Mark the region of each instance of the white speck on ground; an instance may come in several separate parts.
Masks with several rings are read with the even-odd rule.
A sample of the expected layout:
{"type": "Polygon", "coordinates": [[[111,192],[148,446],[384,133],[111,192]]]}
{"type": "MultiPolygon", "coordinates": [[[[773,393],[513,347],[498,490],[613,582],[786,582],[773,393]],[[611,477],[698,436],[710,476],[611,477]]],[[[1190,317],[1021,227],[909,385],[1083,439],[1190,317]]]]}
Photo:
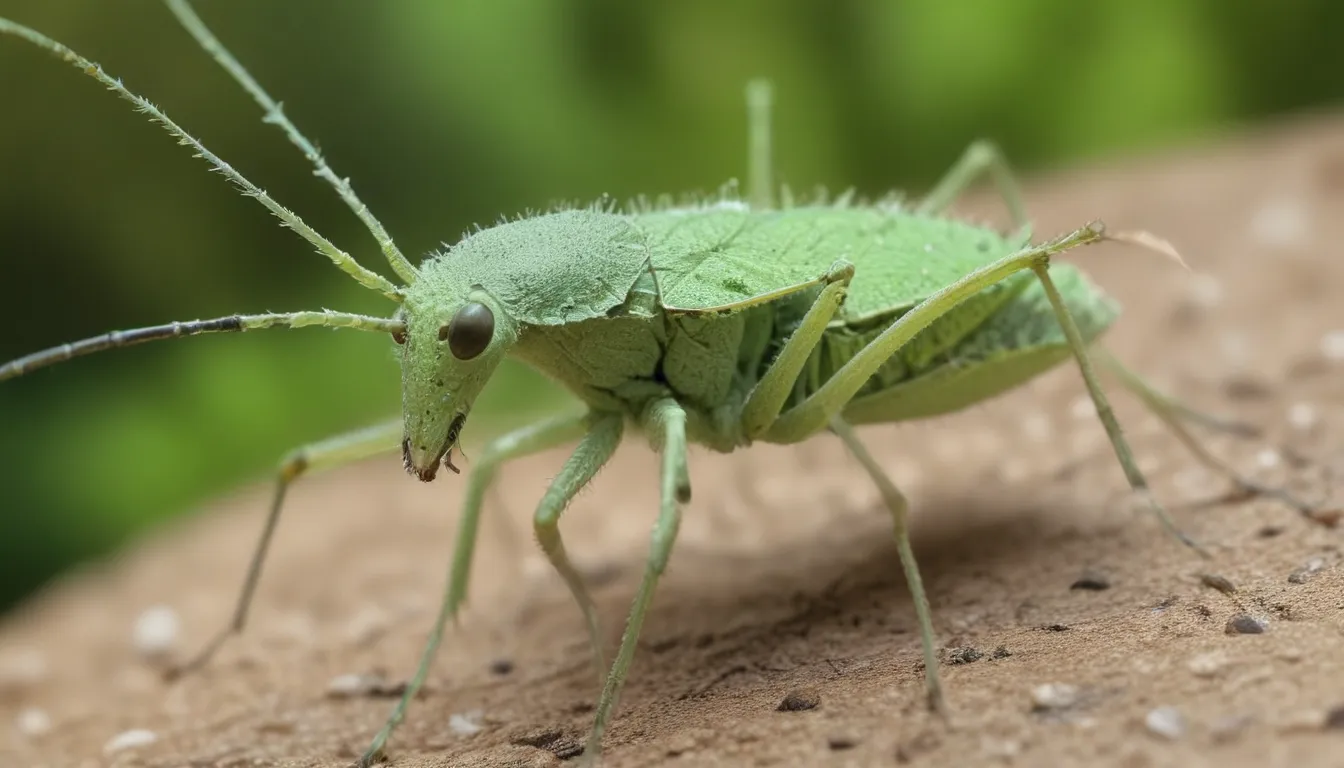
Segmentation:
{"type": "Polygon", "coordinates": [[[20,711],[16,718],[16,728],[23,735],[29,737],[40,737],[50,732],[54,726],[50,716],[42,709],[34,707],[29,707],[20,711]]]}
{"type": "Polygon", "coordinates": [[[104,746],[104,753],[109,755],[126,750],[149,745],[157,741],[158,737],[155,732],[144,729],[132,729],[120,733],[108,740],[104,746]]]}
{"type": "Polygon", "coordinates": [[[136,652],[145,658],[156,658],[164,656],[172,650],[178,639],[180,624],[177,614],[170,606],[158,605],[149,608],[142,612],[136,620],[132,632],[132,642],[136,652]]]}
{"type": "Polygon", "coordinates": [[[1180,739],[1185,734],[1185,721],[1183,716],[1177,708],[1169,706],[1162,706],[1149,711],[1145,717],[1145,726],[1149,732],[1159,737],[1174,741],[1180,739]]]}

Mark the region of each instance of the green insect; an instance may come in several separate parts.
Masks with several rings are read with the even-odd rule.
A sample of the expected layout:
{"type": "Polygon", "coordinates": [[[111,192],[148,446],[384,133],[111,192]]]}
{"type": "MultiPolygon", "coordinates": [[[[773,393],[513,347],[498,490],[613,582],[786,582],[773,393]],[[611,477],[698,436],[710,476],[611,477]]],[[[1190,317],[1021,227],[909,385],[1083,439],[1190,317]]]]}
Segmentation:
{"type": "MultiPolygon", "coordinates": [[[[326,311],[231,316],[115,332],[42,351],[0,366],[0,381],[92,352],[166,338],[277,327],[350,328],[389,334],[397,346],[402,370],[402,415],[393,422],[303,447],[282,461],[276,491],[231,624],[178,673],[204,664],[226,638],[242,629],[287,487],[304,472],[400,449],[407,472],[427,482],[446,466],[476,398],[504,357],[515,356],[564,385],[588,407],[581,414],[557,416],[498,437],[483,450],[470,476],[448,585],[436,623],[406,691],[358,764],[375,762],[426,678],[446,626],[464,602],[483,497],[502,462],[579,440],[534,512],[535,537],[583,612],[602,691],[584,755],[595,761],[634,655],[640,630],[676,539],[682,506],[692,498],[686,447],[695,442],[724,453],[759,442],[796,443],[828,430],[838,437],[878,485],[892,519],[899,558],[918,616],[929,704],[945,711],[930,609],[906,531],[907,501],[855,435],[854,425],[904,421],[947,413],[1000,394],[1073,357],[1132,488],[1146,496],[1146,485],[1095,376],[1088,349],[1204,459],[1250,492],[1271,494],[1306,510],[1288,495],[1243,478],[1199,449],[1181,421],[1215,422],[1158,393],[1102,353],[1095,341],[1117,318],[1118,307],[1070,265],[1050,263],[1053,255],[1108,238],[1098,223],[1034,245],[1015,183],[998,151],[976,143],[926,198],[910,206],[893,199],[870,204],[776,202],[770,162],[770,89],[760,82],[747,89],[751,120],[749,194],[685,207],[607,206],[557,211],[480,230],[415,267],[398,249],[382,226],[183,0],[167,3],[190,33],[253,97],[369,229],[402,286],[368,270],[240,175],[147,101],[68,48],[24,26],[0,18],[0,32],[27,40],[75,66],[133,104],[242,188],[354,279],[399,305],[390,319],[326,311]],[[596,608],[566,551],[558,525],[564,508],[610,458],[628,428],[642,434],[661,458],[661,499],[647,562],[616,657],[608,670],[596,608]],[[964,188],[985,172],[995,180],[1018,228],[1008,235],[948,218],[943,211],[964,188]]],[[[1194,547],[1150,497],[1156,516],[1181,540],[1194,547]]],[[[1159,245],[1152,236],[1110,236],[1159,245]]]]}

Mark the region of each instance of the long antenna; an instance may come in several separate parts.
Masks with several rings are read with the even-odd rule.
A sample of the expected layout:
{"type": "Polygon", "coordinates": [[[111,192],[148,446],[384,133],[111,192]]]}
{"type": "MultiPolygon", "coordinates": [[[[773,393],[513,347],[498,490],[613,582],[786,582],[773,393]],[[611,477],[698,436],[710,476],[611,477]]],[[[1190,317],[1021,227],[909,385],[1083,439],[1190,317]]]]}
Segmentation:
{"type": "Polygon", "coordinates": [[[401,302],[403,298],[402,290],[380,275],[361,266],[352,256],[338,248],[308,225],[298,216],[281,205],[189,134],[146,99],[128,90],[120,81],[106,74],[100,65],[85,58],[66,46],[30,28],[0,17],[0,32],[22,38],[65,61],[133,104],[137,110],[159,124],[181,144],[192,148],[218,171],[239,186],[244,194],[256,199],[291,229],[307,240],[338,267],[366,287],[379,292],[394,301],[401,302]]]}
{"type": "Polygon", "coordinates": [[[0,381],[16,378],[37,369],[98,352],[159,340],[185,337],[209,333],[241,332],[269,328],[327,327],[352,329],[396,334],[405,332],[405,324],[399,320],[323,310],[229,316],[211,319],[166,324],[112,332],[46,349],[0,365],[0,381]]]}
{"type": "Polygon", "coordinates": [[[167,4],[179,21],[206,51],[241,85],[265,111],[264,122],[278,126],[284,131],[291,143],[300,149],[315,168],[315,175],[328,182],[374,237],[391,267],[407,284],[414,283],[419,273],[398,248],[381,223],[355,193],[348,179],[336,175],[316,148],[283,113],[281,105],[273,99],[215,36],[186,0],[167,0],[167,4]]]}

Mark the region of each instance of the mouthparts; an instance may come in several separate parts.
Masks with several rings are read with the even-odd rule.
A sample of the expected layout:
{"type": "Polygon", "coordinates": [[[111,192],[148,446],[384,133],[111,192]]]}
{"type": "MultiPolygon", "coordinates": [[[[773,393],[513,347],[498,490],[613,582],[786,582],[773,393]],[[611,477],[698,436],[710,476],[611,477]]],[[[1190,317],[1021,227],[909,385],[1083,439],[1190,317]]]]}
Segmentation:
{"type": "MultiPolygon", "coordinates": [[[[407,472],[423,482],[432,482],[436,477],[440,461],[437,457],[422,468],[415,465],[412,455],[409,437],[402,442],[403,465],[407,472]]],[[[461,475],[461,469],[453,463],[452,446],[442,453],[442,465],[454,473],[461,475]]]]}

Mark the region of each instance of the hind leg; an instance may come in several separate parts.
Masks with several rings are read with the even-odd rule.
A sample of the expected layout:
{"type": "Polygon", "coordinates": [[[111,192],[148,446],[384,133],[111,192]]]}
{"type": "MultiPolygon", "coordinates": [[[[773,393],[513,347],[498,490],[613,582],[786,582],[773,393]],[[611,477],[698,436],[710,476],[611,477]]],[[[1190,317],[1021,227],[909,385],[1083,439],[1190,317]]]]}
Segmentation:
{"type": "Polygon", "coordinates": [[[1308,519],[1317,520],[1318,506],[1305,502],[1283,488],[1264,484],[1240,473],[1234,468],[1208,451],[1198,439],[1186,427],[1187,421],[1244,438],[1261,438],[1261,431],[1255,426],[1203,413],[1155,389],[1137,374],[1127,368],[1103,348],[1097,347],[1094,354],[1099,362],[1116,376],[1124,386],[1145,404],[1202,464],[1232,481],[1243,495],[1272,498],[1294,509],[1308,519]]]}

